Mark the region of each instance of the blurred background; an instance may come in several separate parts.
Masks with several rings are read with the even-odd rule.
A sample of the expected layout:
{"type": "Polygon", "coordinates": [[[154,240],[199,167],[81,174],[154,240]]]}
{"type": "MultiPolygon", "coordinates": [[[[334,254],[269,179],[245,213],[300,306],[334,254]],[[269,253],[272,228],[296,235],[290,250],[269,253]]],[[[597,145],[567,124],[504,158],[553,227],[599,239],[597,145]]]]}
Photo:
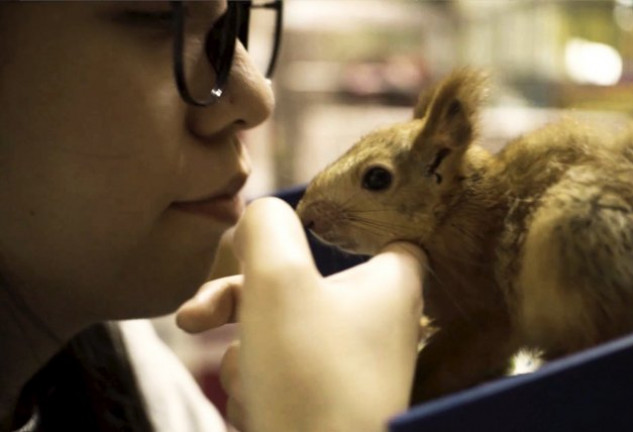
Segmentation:
{"type": "MultiPolygon", "coordinates": [[[[334,160],[364,134],[378,127],[410,119],[418,93],[457,67],[467,65],[485,68],[491,75],[491,96],[482,114],[482,144],[496,152],[510,139],[553,120],[571,109],[573,116],[619,128],[633,112],[633,0],[286,0],[284,7],[284,31],[279,62],[273,81],[278,106],[272,119],[247,135],[247,143],[253,159],[254,173],[247,186],[247,198],[253,198],[305,183],[328,163],[334,160]]],[[[223,410],[224,400],[217,381],[217,368],[226,345],[234,336],[234,329],[223,329],[194,337],[184,335],[174,327],[173,316],[155,320],[160,333],[193,372],[210,398],[223,410]]],[[[265,37],[272,29],[265,20],[254,29],[265,37]]],[[[259,36],[252,33],[253,43],[259,36]]]]}

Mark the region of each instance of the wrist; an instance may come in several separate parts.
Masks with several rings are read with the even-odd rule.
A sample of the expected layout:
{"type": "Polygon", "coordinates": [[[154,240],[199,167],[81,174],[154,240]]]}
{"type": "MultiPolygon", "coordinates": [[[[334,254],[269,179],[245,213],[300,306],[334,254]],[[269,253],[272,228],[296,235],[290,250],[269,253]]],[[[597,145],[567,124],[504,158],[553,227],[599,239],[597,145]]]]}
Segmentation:
{"type": "Polygon", "coordinates": [[[363,392],[359,394],[351,395],[340,388],[337,393],[330,394],[330,398],[314,398],[314,394],[304,397],[295,397],[288,399],[283,396],[268,399],[267,404],[260,403],[258,410],[253,404],[249,423],[251,427],[247,429],[257,432],[297,431],[306,432],[346,432],[350,431],[379,432],[386,432],[389,419],[398,414],[405,411],[408,407],[408,395],[393,394],[389,395],[389,386],[384,386],[382,391],[363,392]]]}

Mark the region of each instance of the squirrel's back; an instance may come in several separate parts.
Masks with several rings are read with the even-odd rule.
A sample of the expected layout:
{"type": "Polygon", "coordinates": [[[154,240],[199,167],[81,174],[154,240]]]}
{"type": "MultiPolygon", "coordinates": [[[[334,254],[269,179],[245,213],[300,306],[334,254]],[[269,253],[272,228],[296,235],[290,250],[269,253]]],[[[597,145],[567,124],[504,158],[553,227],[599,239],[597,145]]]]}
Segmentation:
{"type": "Polygon", "coordinates": [[[574,351],[608,339],[633,329],[633,316],[628,312],[633,305],[633,268],[629,264],[633,258],[633,136],[632,129],[621,135],[566,118],[511,142],[497,157],[496,175],[506,187],[509,210],[499,245],[496,268],[497,279],[506,292],[510,305],[516,306],[513,313],[530,342],[546,351],[548,356],[574,351]]]}
{"type": "MultiPolygon", "coordinates": [[[[497,168],[495,173],[516,198],[536,197],[548,187],[559,180],[566,171],[572,167],[589,164],[607,170],[612,166],[621,162],[624,139],[619,146],[617,136],[596,126],[582,123],[571,117],[566,117],[559,121],[548,125],[516,139],[507,145],[497,156],[497,168]]],[[[633,144],[630,148],[631,160],[633,160],[633,144]]]]}

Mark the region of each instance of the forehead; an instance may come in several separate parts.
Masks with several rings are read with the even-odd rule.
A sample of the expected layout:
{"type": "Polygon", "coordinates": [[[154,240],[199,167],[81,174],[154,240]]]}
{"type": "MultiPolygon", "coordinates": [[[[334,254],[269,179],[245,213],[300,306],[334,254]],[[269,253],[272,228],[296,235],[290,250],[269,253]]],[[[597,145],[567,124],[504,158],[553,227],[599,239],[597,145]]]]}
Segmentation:
{"type": "MultiPolygon", "coordinates": [[[[115,8],[122,9],[159,10],[165,10],[171,8],[171,1],[165,1],[85,1],[53,2],[33,2],[11,1],[0,0],[0,22],[7,22],[5,18],[18,18],[20,14],[32,14],[43,13],[47,15],[52,14],[51,18],[62,15],[71,18],[84,11],[107,11],[115,8]]],[[[210,0],[208,1],[186,1],[180,2],[185,6],[186,10],[189,15],[201,15],[211,17],[216,17],[224,11],[227,7],[227,0],[210,0]]]]}
{"type": "Polygon", "coordinates": [[[401,152],[404,147],[403,143],[405,134],[396,128],[391,127],[375,131],[363,137],[355,144],[336,162],[331,165],[332,170],[341,174],[346,173],[350,173],[358,175],[368,165],[373,163],[386,162],[392,159],[395,153],[401,152]]]}
{"type": "Polygon", "coordinates": [[[391,155],[404,149],[408,149],[420,130],[422,121],[417,120],[401,123],[379,129],[363,137],[357,145],[359,148],[359,153],[369,153],[391,155]]]}

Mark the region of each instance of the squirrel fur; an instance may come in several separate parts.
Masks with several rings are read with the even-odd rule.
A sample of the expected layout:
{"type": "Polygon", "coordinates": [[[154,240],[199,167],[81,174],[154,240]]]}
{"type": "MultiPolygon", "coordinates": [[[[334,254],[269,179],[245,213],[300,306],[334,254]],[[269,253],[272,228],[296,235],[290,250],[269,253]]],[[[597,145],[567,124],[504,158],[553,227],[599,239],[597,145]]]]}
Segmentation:
{"type": "Polygon", "coordinates": [[[538,350],[546,360],[563,356],[633,331],[633,128],[621,134],[596,129],[568,117],[513,140],[495,155],[478,146],[478,114],[487,92],[487,78],[479,71],[464,68],[449,75],[430,91],[421,94],[411,120],[377,130],[364,137],[311,181],[297,210],[304,224],[320,239],[349,252],[372,255],[391,241],[402,240],[416,243],[428,253],[429,269],[423,290],[425,319],[434,330],[419,353],[411,400],[416,403],[466,388],[507,373],[512,356],[522,348],[538,350]]]}

